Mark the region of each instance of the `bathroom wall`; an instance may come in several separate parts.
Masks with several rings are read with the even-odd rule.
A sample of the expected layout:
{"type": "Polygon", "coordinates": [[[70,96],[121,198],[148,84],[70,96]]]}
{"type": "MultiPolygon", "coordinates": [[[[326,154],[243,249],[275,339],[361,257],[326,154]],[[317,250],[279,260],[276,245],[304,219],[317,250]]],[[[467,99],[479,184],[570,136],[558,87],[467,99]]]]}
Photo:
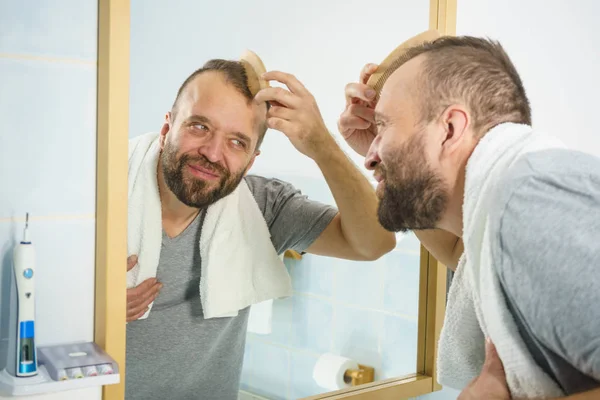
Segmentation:
{"type": "Polygon", "coordinates": [[[561,139],[571,148],[600,156],[600,137],[597,126],[597,115],[600,104],[598,93],[600,86],[600,51],[600,28],[597,20],[600,13],[600,3],[594,0],[581,0],[573,3],[560,0],[532,0],[525,2],[514,0],[483,2],[475,0],[459,0],[457,17],[457,34],[485,35],[500,41],[513,61],[522,79],[531,103],[533,123],[535,127],[561,139]]]}
{"type": "MultiPolygon", "coordinates": [[[[419,265],[419,242],[413,234],[400,236],[396,250],[373,262],[357,262],[307,255],[300,260],[285,259],[292,279],[294,291],[292,298],[274,301],[272,333],[268,335],[248,333],[241,389],[272,399],[296,399],[329,391],[317,386],[312,377],[313,370],[319,356],[324,353],[333,353],[375,368],[377,381],[414,373],[416,368],[419,265]]],[[[324,179],[277,176],[292,182],[309,197],[330,204],[334,204],[324,179]]]]}
{"type": "MultiPolygon", "coordinates": [[[[0,274],[1,345],[0,356],[0,370],[6,363],[8,291],[9,278],[12,272],[12,245],[22,237],[25,213],[30,212],[30,237],[36,247],[37,257],[36,273],[37,317],[36,332],[39,346],[72,341],[93,341],[94,303],[96,115],[97,0],[38,0],[34,2],[20,1],[0,1],[0,274]]],[[[101,399],[100,387],[24,398],[28,400],[86,400],[101,399]]]]}

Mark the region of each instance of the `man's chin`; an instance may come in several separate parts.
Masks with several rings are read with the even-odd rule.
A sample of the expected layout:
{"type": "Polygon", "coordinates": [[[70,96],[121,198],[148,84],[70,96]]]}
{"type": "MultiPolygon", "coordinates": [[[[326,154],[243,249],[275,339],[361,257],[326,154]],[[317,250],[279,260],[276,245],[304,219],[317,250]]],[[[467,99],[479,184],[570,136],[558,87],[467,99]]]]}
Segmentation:
{"type": "Polygon", "coordinates": [[[380,203],[378,211],[378,219],[381,226],[388,231],[393,232],[404,232],[408,230],[404,228],[403,221],[398,221],[394,217],[393,213],[391,211],[380,203]]]}

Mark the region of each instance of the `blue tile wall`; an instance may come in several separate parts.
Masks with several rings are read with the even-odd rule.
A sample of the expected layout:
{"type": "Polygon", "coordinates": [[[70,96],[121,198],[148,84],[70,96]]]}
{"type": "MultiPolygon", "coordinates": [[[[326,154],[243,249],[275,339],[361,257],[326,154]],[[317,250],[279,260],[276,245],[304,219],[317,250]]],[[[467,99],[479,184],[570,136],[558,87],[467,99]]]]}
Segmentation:
{"type": "Polygon", "coordinates": [[[243,370],[243,388],[251,392],[268,398],[274,400],[284,400],[289,398],[290,355],[290,351],[282,347],[270,345],[258,340],[251,339],[249,345],[249,350],[245,356],[249,354],[247,364],[243,370]],[[285,376],[288,379],[280,379],[285,376]]]}
{"type": "Polygon", "coordinates": [[[382,309],[383,301],[383,297],[385,264],[380,260],[372,262],[359,262],[340,259],[336,261],[335,299],[340,302],[357,306],[375,309],[382,309]]]}
{"type": "Polygon", "coordinates": [[[298,351],[291,351],[291,369],[290,392],[290,399],[297,399],[316,395],[323,392],[323,389],[318,386],[313,378],[313,371],[317,361],[318,357],[315,355],[298,351]]]}
{"type": "Polygon", "coordinates": [[[395,249],[385,257],[385,278],[384,301],[384,309],[388,311],[412,317],[416,317],[418,313],[419,286],[418,286],[420,270],[420,256],[416,254],[404,253],[395,249]]]}
{"type": "MultiPolygon", "coordinates": [[[[268,398],[283,398],[278,396],[286,396],[290,399],[297,399],[323,393],[328,391],[317,386],[311,374],[320,354],[330,353],[353,359],[375,368],[377,380],[386,379],[414,373],[416,369],[417,327],[420,262],[420,243],[414,234],[409,233],[399,236],[395,250],[372,262],[357,262],[305,254],[302,260],[285,259],[292,280],[294,295],[291,299],[274,301],[272,334],[266,335],[248,334],[249,342],[253,342],[252,361],[245,360],[244,375],[241,388],[255,394],[262,394],[260,387],[248,387],[246,376],[251,376],[267,362],[264,356],[253,350],[257,340],[264,346],[287,349],[291,364],[289,377],[285,375],[289,370],[284,369],[269,382],[261,381],[273,392],[271,384],[286,382],[289,390],[287,394],[282,392],[268,398]]],[[[328,204],[336,204],[323,177],[297,176],[284,174],[271,176],[290,182],[310,198],[328,204]]]]}
{"type": "Polygon", "coordinates": [[[334,281],[337,260],[330,258],[320,257],[308,254],[306,254],[301,261],[294,260],[290,261],[292,265],[290,269],[293,287],[294,291],[328,297],[331,297],[333,293],[334,281]]]}
{"type": "Polygon", "coordinates": [[[416,372],[417,343],[417,320],[410,320],[400,317],[389,315],[385,317],[381,348],[382,354],[382,378],[385,379],[411,374],[416,372]]]}
{"type": "Polygon", "coordinates": [[[332,353],[356,360],[361,363],[375,368],[376,372],[376,379],[380,379],[382,370],[382,347],[380,341],[383,334],[383,326],[385,315],[381,312],[356,308],[339,304],[335,306],[334,310],[333,329],[333,342],[332,353]]]}
{"type": "Polygon", "coordinates": [[[296,348],[320,354],[330,351],[331,346],[331,336],[333,312],[333,307],[331,303],[325,300],[318,298],[301,295],[295,295],[293,299],[292,326],[291,345],[296,348]],[[319,331],[322,334],[314,334],[319,331]]]}

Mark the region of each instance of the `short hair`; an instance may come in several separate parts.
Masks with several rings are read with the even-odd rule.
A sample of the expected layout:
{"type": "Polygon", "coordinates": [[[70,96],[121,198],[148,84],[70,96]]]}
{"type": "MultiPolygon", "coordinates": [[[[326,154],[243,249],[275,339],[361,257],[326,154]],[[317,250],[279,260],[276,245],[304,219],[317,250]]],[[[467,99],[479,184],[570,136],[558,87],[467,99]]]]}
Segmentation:
{"type": "MultiPolygon", "coordinates": [[[[252,101],[254,97],[251,92],[248,85],[248,77],[245,68],[241,62],[221,59],[213,59],[208,61],[200,68],[195,71],[189,76],[185,80],[178,90],[177,94],[172,106],[171,114],[176,115],[178,102],[186,87],[199,75],[206,72],[215,71],[223,74],[227,83],[231,84],[235,89],[247,99],[248,103],[252,101]]],[[[268,128],[264,123],[259,128],[259,137],[256,146],[256,150],[259,149],[268,128]]],[[[268,110],[270,105],[267,101],[266,105],[268,110]]]]}
{"type": "Polygon", "coordinates": [[[413,88],[418,91],[421,102],[421,122],[430,122],[452,103],[463,102],[469,109],[473,116],[472,127],[476,135],[481,136],[493,127],[504,122],[511,122],[531,125],[531,109],[524,87],[515,67],[499,42],[470,36],[445,36],[409,49],[397,67],[422,54],[425,56],[417,85],[413,88]]]}

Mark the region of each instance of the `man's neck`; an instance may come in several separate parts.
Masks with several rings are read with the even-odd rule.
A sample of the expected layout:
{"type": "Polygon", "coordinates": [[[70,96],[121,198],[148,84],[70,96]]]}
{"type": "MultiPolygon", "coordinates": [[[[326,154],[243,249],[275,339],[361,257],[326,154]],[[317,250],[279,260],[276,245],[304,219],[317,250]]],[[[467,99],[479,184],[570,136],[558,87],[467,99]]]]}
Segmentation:
{"type": "Polygon", "coordinates": [[[190,207],[181,202],[168,187],[164,178],[161,163],[159,160],[157,175],[162,216],[162,227],[169,237],[175,237],[185,230],[198,214],[200,210],[197,208],[190,207]]]}
{"type": "Polygon", "coordinates": [[[452,233],[458,237],[462,238],[464,226],[463,225],[463,207],[465,192],[466,168],[470,157],[475,148],[474,144],[462,158],[459,164],[459,171],[454,182],[451,189],[449,202],[444,216],[440,222],[440,228],[452,233]]]}
{"type": "Polygon", "coordinates": [[[463,234],[463,206],[464,196],[465,176],[464,169],[462,169],[456,180],[453,191],[451,192],[449,202],[446,211],[446,216],[442,219],[441,228],[450,232],[457,236],[462,238],[463,234]]]}

